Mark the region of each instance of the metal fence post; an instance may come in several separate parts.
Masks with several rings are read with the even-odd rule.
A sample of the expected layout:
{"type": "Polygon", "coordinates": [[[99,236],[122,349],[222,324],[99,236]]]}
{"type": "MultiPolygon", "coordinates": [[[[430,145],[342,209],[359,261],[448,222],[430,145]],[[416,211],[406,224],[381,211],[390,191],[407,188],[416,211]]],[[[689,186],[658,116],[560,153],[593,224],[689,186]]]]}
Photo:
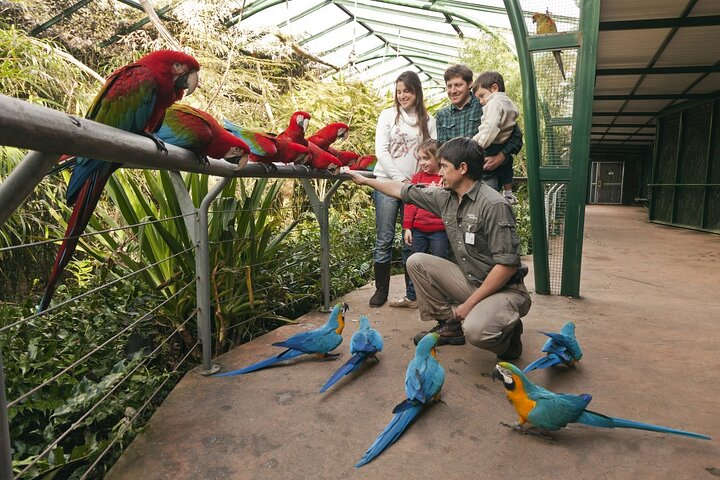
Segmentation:
{"type": "Polygon", "coordinates": [[[207,194],[202,201],[197,211],[196,232],[196,282],[197,316],[198,334],[202,348],[203,363],[202,368],[199,372],[204,375],[211,375],[219,370],[219,365],[212,365],[212,352],[210,285],[209,248],[208,231],[209,227],[208,214],[209,206],[232,178],[223,177],[218,182],[207,194]]]}
{"type": "Polygon", "coordinates": [[[2,359],[2,352],[0,348],[0,478],[4,478],[9,479],[13,478],[12,465],[12,452],[9,431],[9,422],[7,408],[7,403],[5,387],[5,377],[2,359]]]}
{"type": "Polygon", "coordinates": [[[330,245],[329,222],[329,209],[331,197],[337,190],[342,183],[343,179],[336,180],[321,201],[311,183],[308,179],[302,178],[302,184],[310,200],[311,206],[320,226],[321,266],[321,283],[323,291],[323,311],[330,311],[330,291],[331,287],[330,274],[330,245]]]}

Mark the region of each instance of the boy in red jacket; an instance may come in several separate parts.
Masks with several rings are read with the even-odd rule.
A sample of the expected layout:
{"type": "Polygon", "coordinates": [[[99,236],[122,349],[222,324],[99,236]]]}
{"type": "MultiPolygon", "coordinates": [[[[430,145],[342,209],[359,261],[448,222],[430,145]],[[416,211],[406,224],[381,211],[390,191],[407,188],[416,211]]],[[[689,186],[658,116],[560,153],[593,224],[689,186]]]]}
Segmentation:
{"type": "MultiPolygon", "coordinates": [[[[427,211],[410,204],[405,204],[403,220],[404,238],[405,243],[412,248],[412,253],[418,252],[429,253],[447,259],[449,255],[449,242],[442,219],[427,211]]],[[[438,147],[438,141],[430,139],[418,146],[417,153],[420,170],[411,179],[411,183],[425,185],[429,187],[442,188],[442,180],[439,174],[440,163],[436,156],[438,147]]],[[[414,286],[406,271],[406,295],[401,299],[390,303],[390,307],[409,308],[417,308],[416,296],[414,286]]]]}

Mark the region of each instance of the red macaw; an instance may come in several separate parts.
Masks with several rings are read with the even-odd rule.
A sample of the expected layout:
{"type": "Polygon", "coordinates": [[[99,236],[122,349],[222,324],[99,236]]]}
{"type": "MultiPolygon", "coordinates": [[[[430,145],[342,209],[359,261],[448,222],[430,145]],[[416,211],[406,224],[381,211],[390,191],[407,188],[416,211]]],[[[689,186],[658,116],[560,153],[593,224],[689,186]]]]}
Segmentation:
{"type": "Polygon", "coordinates": [[[330,147],[329,152],[330,153],[337,157],[341,164],[347,167],[352,167],[357,162],[360,157],[360,155],[354,152],[350,151],[338,151],[331,148],[330,147]]]}
{"type": "Polygon", "coordinates": [[[364,155],[359,158],[350,168],[352,170],[358,170],[373,171],[377,162],[376,155],[364,155]]]}
{"type": "Polygon", "coordinates": [[[349,132],[349,128],[347,124],[339,122],[331,123],[320,129],[314,134],[308,138],[308,141],[313,143],[325,150],[329,149],[331,144],[341,138],[346,139],[349,132]]]}
{"type": "Polygon", "coordinates": [[[309,113],[302,111],[295,111],[292,115],[287,129],[278,135],[278,137],[285,137],[296,143],[307,146],[308,140],[304,137],[311,117],[309,113]]]}
{"type": "Polygon", "coordinates": [[[316,169],[322,170],[325,169],[333,171],[338,168],[343,166],[337,157],[319,147],[310,141],[308,144],[309,156],[306,165],[316,169]]]}
{"type": "MultiPolygon", "coordinates": [[[[287,164],[292,163],[302,163],[307,155],[308,151],[307,147],[291,140],[291,136],[285,132],[277,136],[269,133],[265,134],[249,130],[226,120],[224,123],[226,129],[236,136],[245,141],[250,147],[250,153],[249,157],[250,161],[264,164],[270,169],[276,169],[274,162],[287,164]]],[[[302,124],[303,120],[300,116],[304,112],[295,112],[299,120],[294,120],[296,125],[302,124]]],[[[299,137],[302,138],[302,132],[299,137]]]]}
{"type": "Polygon", "coordinates": [[[202,161],[207,162],[207,157],[227,159],[241,157],[230,163],[238,163],[241,169],[247,162],[247,155],[250,151],[248,144],[223,128],[216,119],[206,112],[183,104],[174,104],[167,109],[164,121],[157,134],[160,139],[168,143],[191,150],[200,157],[202,161]]]}
{"type": "MultiPolygon", "coordinates": [[[[153,52],[113,72],[95,98],[87,114],[86,118],[127,131],[147,136],[153,139],[161,151],[166,150],[162,141],[152,134],[161,126],[166,109],[186,93],[191,94],[197,86],[200,66],[195,58],[182,52],[163,50],[153,52]]],[[[47,310],[59,277],[75,251],[79,238],[87,225],[104,187],[111,174],[123,164],[80,157],[77,161],[67,189],[66,198],[68,205],[75,205],[63,241],[60,247],[43,296],[37,311],[47,310]]]]}
{"type": "Polygon", "coordinates": [[[295,163],[300,164],[304,163],[308,153],[308,147],[292,141],[288,138],[279,136],[274,139],[276,140],[277,154],[270,156],[263,156],[255,155],[251,153],[249,157],[250,161],[261,163],[272,169],[277,170],[273,162],[288,164],[295,163]]]}

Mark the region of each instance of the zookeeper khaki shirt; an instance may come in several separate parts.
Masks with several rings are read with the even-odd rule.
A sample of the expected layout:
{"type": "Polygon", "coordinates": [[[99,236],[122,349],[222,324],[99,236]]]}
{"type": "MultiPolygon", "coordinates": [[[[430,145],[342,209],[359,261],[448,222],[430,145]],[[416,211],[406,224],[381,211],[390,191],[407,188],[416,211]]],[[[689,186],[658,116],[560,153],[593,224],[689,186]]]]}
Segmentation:
{"type": "Polygon", "coordinates": [[[519,252],[519,238],[517,234],[515,218],[511,208],[500,194],[482,182],[477,181],[458,203],[457,193],[437,187],[427,187],[415,184],[404,184],[401,193],[403,202],[411,203],[435,214],[443,219],[450,244],[453,250],[456,261],[471,283],[480,286],[495,264],[518,267],[516,274],[509,280],[507,284],[517,283],[528,274],[528,268],[521,263],[519,252]]]}

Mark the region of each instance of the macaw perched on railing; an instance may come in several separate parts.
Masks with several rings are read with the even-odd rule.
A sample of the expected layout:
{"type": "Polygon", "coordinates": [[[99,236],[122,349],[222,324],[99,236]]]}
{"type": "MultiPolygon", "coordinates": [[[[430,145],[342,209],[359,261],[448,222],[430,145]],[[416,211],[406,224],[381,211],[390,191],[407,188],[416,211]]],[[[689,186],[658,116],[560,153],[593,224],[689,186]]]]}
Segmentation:
{"type": "Polygon", "coordinates": [[[283,361],[307,354],[314,354],[324,358],[331,358],[341,355],[328,353],[340,345],[342,341],[342,332],[345,324],[344,315],[348,308],[347,304],[338,303],[333,309],[327,322],[321,327],[310,331],[297,334],[281,342],[273,343],[273,346],[286,348],[286,350],[279,354],[243,368],[220,374],[214,375],[220,377],[231,376],[253,372],[283,361]]]}
{"type": "Polygon", "coordinates": [[[522,372],[526,373],[536,369],[542,369],[561,364],[574,368],[582,357],[583,353],[575,335],[575,322],[569,321],[562,326],[560,333],[554,333],[538,332],[550,337],[540,351],[548,353],[547,355],[539,358],[527,366],[522,372]]]}
{"type": "MultiPolygon", "coordinates": [[[[167,152],[163,142],[154,135],[162,123],[166,109],[187,94],[191,94],[197,86],[200,66],[193,57],[182,52],[162,50],[146,55],[135,62],[120,68],[111,74],[91,105],[86,118],[127,131],[150,137],[156,143],[158,150],[167,152]]],[[[46,310],[49,305],[59,277],[72,257],[82,233],[89,222],[105,185],[112,174],[122,164],[81,157],[74,162],[75,166],[67,189],[66,198],[68,205],[74,206],[65,234],[65,239],[59,249],[43,296],[38,307],[38,312],[46,310]]]]}
{"type": "Polygon", "coordinates": [[[436,351],[436,346],[440,336],[435,332],[425,335],[418,344],[416,348],[416,355],[409,364],[406,374],[405,387],[407,398],[393,409],[394,417],[354,467],[360,467],[370,462],[386,448],[397,440],[416,417],[420,414],[424,407],[431,405],[440,400],[440,392],[444,382],[445,374],[444,370],[437,360],[436,351]]]}
{"type": "Polygon", "coordinates": [[[347,124],[340,122],[335,122],[324,126],[307,139],[308,141],[313,143],[322,149],[328,151],[333,143],[339,139],[347,139],[349,132],[349,127],[347,124]]]}
{"type": "Polygon", "coordinates": [[[219,159],[227,159],[233,163],[237,163],[239,168],[243,167],[247,161],[247,155],[250,151],[249,145],[223,128],[216,119],[206,112],[190,106],[181,104],[174,104],[168,108],[162,125],[156,135],[165,142],[176,146],[190,150],[197,155],[201,162],[208,163],[207,157],[219,159]],[[238,159],[234,161],[228,159],[238,159]]]}
{"type": "Polygon", "coordinates": [[[366,155],[363,155],[358,158],[354,164],[350,166],[351,171],[352,170],[373,171],[377,163],[377,156],[370,154],[366,155]]]}
{"type": "Polygon", "coordinates": [[[359,319],[360,323],[359,329],[351,336],[350,351],[352,357],[330,377],[323,387],[320,389],[320,393],[324,392],[336,383],[343,377],[359,369],[365,362],[368,358],[373,358],[377,361],[376,354],[382,350],[383,346],[383,339],[379,332],[370,326],[369,318],[362,314],[359,319]]]}
{"type": "Polygon", "coordinates": [[[251,155],[259,157],[271,157],[277,155],[277,139],[272,135],[251,130],[234,123],[226,119],[223,123],[225,129],[233,135],[245,142],[249,147],[251,155]]]}
{"type": "MultiPolygon", "coordinates": [[[[224,125],[227,130],[234,135],[243,140],[249,145],[251,152],[248,159],[252,162],[263,164],[268,171],[278,171],[274,163],[293,164],[295,163],[300,164],[304,163],[308,155],[308,148],[301,143],[297,143],[292,140],[289,135],[280,135],[276,136],[270,133],[262,133],[250,130],[226,120],[225,119],[224,125]]],[[[298,116],[299,120],[294,120],[303,123],[305,117],[298,116]]]]}
{"type": "Polygon", "coordinates": [[[492,377],[502,381],[506,390],[507,398],[512,404],[519,416],[518,422],[511,426],[517,430],[527,432],[523,427],[528,422],[538,428],[555,432],[571,423],[578,423],[596,427],[611,428],[625,428],[638,429],[687,436],[700,439],[710,440],[710,436],[671,428],[603,415],[586,409],[593,397],[588,394],[575,395],[569,394],[557,394],[533,384],[515,365],[505,362],[499,362],[492,371],[492,377]]]}
{"type": "Polygon", "coordinates": [[[296,111],[291,116],[287,129],[280,133],[277,137],[285,137],[296,143],[306,146],[308,145],[308,141],[305,137],[311,116],[309,113],[302,111],[296,111]]]}

